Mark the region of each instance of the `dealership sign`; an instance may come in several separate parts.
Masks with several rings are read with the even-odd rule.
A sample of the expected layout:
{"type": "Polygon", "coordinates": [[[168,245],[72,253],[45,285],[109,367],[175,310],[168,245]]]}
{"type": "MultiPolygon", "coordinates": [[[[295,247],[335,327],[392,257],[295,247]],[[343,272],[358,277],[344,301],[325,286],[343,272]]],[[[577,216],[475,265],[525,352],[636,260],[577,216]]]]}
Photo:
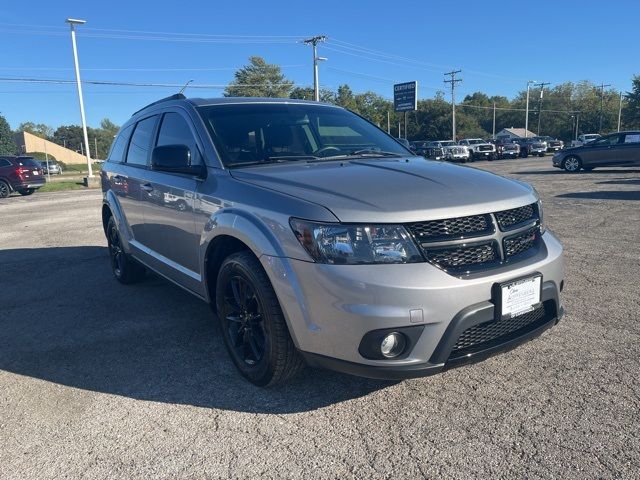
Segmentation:
{"type": "Polygon", "coordinates": [[[413,81],[394,85],[394,110],[398,112],[417,110],[417,82],[413,81]]]}

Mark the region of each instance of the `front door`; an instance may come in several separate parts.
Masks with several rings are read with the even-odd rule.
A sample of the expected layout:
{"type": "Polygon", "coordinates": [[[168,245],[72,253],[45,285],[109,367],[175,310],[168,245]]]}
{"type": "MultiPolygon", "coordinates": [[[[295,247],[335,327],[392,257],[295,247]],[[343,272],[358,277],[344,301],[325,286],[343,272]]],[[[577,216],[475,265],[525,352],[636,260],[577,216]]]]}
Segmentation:
{"type": "Polygon", "coordinates": [[[620,144],[616,147],[619,152],[619,156],[625,165],[633,165],[635,166],[640,165],[640,132],[630,132],[621,135],[620,144]]]}
{"type": "Polygon", "coordinates": [[[592,142],[580,149],[579,155],[582,160],[583,165],[587,167],[594,166],[610,166],[622,163],[622,162],[619,156],[618,143],[620,135],[616,133],[601,138],[592,142]]]}

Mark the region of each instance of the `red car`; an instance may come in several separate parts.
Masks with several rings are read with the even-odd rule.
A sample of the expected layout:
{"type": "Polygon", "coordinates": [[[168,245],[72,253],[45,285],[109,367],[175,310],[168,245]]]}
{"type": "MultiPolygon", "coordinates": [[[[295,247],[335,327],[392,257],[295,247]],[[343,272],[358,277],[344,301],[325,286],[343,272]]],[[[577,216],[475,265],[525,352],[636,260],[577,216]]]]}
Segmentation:
{"type": "Polygon", "coordinates": [[[45,184],[46,181],[41,166],[36,160],[31,157],[3,156],[0,159],[0,198],[6,198],[14,191],[18,192],[22,195],[30,195],[45,184]]]}

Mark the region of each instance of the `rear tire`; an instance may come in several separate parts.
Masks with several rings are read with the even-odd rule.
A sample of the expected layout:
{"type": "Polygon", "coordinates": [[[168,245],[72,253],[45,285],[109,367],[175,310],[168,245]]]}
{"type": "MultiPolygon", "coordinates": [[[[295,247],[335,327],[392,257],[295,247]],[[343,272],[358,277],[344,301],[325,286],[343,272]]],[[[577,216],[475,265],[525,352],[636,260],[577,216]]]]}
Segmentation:
{"type": "Polygon", "coordinates": [[[582,167],[582,163],[580,159],[576,156],[568,156],[563,160],[562,164],[562,168],[567,172],[571,173],[575,173],[579,171],[582,167]]]}
{"type": "Polygon", "coordinates": [[[226,258],[222,264],[217,278],[216,289],[216,308],[223,332],[225,345],[233,362],[243,376],[257,386],[269,386],[284,383],[293,377],[304,368],[304,360],[294,345],[290,335],[278,300],[271,284],[262,266],[250,251],[241,251],[226,258]]]}
{"type": "Polygon", "coordinates": [[[112,270],[114,276],[121,284],[130,284],[141,280],[145,275],[146,271],[144,267],[138,263],[131,257],[125,253],[115,219],[112,215],[109,219],[107,227],[107,238],[112,270]]]}
{"type": "Polygon", "coordinates": [[[27,196],[33,194],[35,191],[35,189],[31,188],[32,189],[27,189],[19,190],[19,193],[24,196],[27,196]]]}
{"type": "Polygon", "coordinates": [[[4,181],[0,180],[0,198],[6,198],[10,195],[11,191],[9,184],[4,181]]]}

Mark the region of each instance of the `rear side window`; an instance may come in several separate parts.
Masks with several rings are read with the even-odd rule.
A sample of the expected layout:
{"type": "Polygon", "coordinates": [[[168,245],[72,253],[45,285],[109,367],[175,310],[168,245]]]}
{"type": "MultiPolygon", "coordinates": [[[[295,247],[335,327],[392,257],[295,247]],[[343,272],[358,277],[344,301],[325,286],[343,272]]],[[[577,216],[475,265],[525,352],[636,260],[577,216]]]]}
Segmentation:
{"type": "Polygon", "coordinates": [[[191,156],[191,161],[192,165],[197,165],[201,164],[200,154],[194,137],[188,123],[180,114],[171,112],[164,115],[162,121],[157,142],[157,146],[175,145],[185,145],[190,148],[191,156]]]}
{"type": "Polygon", "coordinates": [[[0,159],[0,167],[7,167],[12,165],[11,162],[5,159],[0,159]]]}
{"type": "Polygon", "coordinates": [[[146,166],[149,152],[151,146],[152,136],[156,122],[157,116],[153,116],[145,119],[137,123],[129,144],[126,162],[128,164],[146,166]]]}
{"type": "Polygon", "coordinates": [[[625,134],[624,139],[624,143],[640,143],[640,134],[638,133],[631,133],[629,134],[625,134]]]}
{"type": "Polygon", "coordinates": [[[109,162],[121,163],[124,159],[124,154],[130,136],[133,129],[133,126],[130,125],[122,130],[118,135],[112,144],[112,146],[108,158],[109,162]]]}

